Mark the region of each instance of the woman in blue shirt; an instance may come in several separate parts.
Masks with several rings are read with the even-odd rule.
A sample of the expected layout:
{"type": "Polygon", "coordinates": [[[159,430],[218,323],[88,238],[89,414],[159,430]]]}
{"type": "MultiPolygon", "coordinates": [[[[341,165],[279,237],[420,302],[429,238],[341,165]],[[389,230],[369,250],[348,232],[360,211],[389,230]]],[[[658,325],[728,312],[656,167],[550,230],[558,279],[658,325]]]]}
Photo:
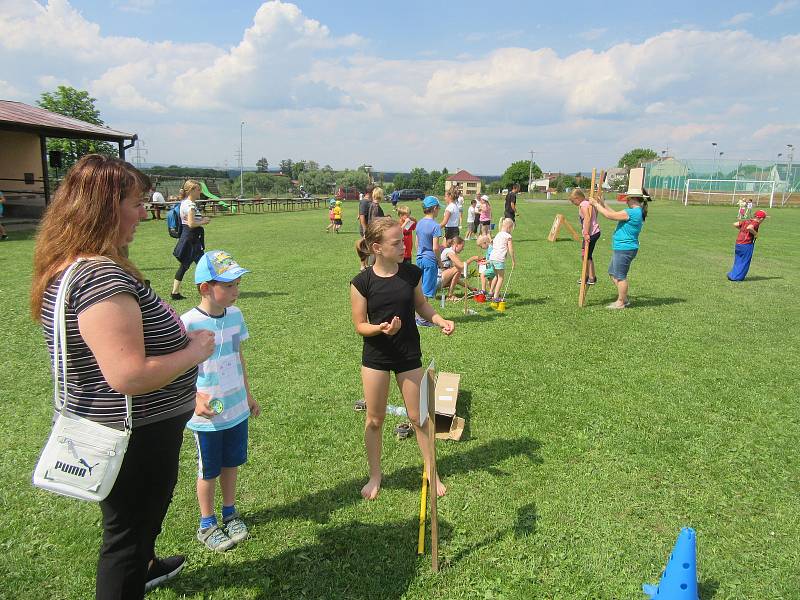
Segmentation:
{"type": "Polygon", "coordinates": [[[618,294],[617,300],[605,307],[609,309],[622,309],[629,306],[627,276],[631,263],[638,252],[639,246],[638,238],[647,215],[647,203],[650,199],[645,190],[629,192],[626,197],[628,207],[620,211],[611,210],[602,202],[593,198],[589,201],[602,215],[611,220],[618,222],[612,240],[612,258],[608,272],[617,288],[618,294]]]}

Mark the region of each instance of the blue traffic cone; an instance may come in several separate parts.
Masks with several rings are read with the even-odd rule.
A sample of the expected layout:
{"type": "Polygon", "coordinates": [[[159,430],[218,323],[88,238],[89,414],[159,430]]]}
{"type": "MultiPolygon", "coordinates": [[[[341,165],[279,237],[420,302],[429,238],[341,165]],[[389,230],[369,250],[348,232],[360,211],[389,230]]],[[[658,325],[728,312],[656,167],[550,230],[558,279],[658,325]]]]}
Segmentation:
{"type": "Polygon", "coordinates": [[[643,584],[643,592],[650,596],[650,600],[699,600],[698,594],[696,554],[696,533],[693,528],[684,527],[681,531],[671,554],[658,586],[643,584]]]}

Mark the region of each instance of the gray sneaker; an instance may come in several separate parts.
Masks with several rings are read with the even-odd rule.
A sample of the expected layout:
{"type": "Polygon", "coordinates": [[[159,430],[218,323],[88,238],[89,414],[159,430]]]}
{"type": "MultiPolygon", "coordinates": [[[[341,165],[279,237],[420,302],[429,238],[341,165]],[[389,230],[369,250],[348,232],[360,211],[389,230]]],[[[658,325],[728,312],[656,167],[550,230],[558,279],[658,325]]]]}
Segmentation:
{"type": "Polygon", "coordinates": [[[216,552],[224,552],[236,545],[235,541],[231,539],[225,531],[217,525],[214,525],[205,529],[198,529],[197,535],[197,539],[209,549],[216,552]]]}
{"type": "Polygon", "coordinates": [[[241,518],[238,511],[223,521],[223,525],[228,536],[235,544],[248,538],[249,534],[246,525],[241,518]]]}

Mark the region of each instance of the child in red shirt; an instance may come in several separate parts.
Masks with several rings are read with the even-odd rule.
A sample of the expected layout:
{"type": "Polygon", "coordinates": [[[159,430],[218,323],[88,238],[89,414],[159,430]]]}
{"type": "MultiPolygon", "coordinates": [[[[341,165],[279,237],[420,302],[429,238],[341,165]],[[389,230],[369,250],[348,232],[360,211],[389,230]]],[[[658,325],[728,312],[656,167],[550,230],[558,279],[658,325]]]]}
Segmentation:
{"type": "Polygon", "coordinates": [[[754,244],[758,234],[758,230],[760,225],[767,216],[763,209],[755,212],[754,219],[748,220],[739,220],[732,225],[739,230],[735,245],[734,263],[731,271],[727,274],[727,278],[731,281],[740,281],[744,280],[749,270],[754,248],[754,244]]]}
{"type": "Polygon", "coordinates": [[[410,215],[410,208],[406,205],[398,207],[397,212],[403,233],[404,251],[404,257],[403,262],[407,263],[411,263],[413,244],[413,232],[416,227],[416,222],[410,215]]]}

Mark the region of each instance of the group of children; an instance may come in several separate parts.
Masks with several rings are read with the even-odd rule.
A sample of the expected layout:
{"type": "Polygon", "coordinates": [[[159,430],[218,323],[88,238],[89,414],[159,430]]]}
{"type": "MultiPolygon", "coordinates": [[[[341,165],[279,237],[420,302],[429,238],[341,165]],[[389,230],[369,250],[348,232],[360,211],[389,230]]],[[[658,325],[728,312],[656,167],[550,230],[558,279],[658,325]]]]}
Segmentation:
{"type": "Polygon", "coordinates": [[[329,212],[329,224],[326,228],[326,233],[332,232],[339,234],[342,224],[342,220],[343,212],[341,200],[330,199],[328,204],[329,212]]]}
{"type": "Polygon", "coordinates": [[[738,204],[738,220],[751,219],[752,217],[753,204],[752,199],[743,200],[745,199],[740,199],[737,204],[738,204]]]}

